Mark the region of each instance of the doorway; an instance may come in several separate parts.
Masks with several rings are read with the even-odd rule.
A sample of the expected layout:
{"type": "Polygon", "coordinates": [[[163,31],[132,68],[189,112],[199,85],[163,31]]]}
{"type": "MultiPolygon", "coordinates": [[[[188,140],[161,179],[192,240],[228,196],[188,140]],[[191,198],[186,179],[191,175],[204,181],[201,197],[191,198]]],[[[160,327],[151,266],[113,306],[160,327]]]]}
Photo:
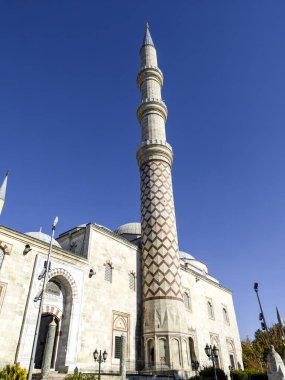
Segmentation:
{"type": "Polygon", "coordinates": [[[37,369],[41,369],[42,365],[43,358],[46,339],[48,331],[49,324],[52,322],[53,318],[54,318],[57,326],[56,327],[55,339],[54,344],[52,357],[51,364],[51,368],[54,368],[55,362],[55,356],[57,344],[58,331],[58,327],[59,323],[57,318],[50,314],[43,314],[41,318],[40,328],[39,333],[36,350],[35,361],[35,368],[37,369]]]}

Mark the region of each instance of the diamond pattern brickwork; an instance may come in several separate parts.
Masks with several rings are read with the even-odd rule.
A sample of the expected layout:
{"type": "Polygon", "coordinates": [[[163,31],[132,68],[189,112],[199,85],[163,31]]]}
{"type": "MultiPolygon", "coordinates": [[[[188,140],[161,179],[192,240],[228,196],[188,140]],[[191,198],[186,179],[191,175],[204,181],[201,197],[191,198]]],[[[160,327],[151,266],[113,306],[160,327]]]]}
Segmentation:
{"type": "Polygon", "coordinates": [[[143,296],[144,300],[159,298],[169,298],[182,300],[181,281],[179,270],[179,257],[175,216],[172,185],[171,168],[167,163],[159,160],[154,160],[146,163],[141,166],[141,207],[142,229],[142,247],[143,269],[143,296]]]}

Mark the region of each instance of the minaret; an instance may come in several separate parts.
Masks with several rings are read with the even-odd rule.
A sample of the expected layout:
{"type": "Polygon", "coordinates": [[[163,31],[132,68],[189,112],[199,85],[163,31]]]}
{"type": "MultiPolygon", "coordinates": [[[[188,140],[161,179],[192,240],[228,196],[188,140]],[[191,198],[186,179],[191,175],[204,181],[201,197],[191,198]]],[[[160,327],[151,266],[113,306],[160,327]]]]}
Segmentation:
{"type": "Polygon", "coordinates": [[[3,207],[4,206],[6,193],[7,183],[9,172],[7,171],[6,175],[2,184],[0,188],[0,215],[1,215],[3,207]]]}
{"type": "Polygon", "coordinates": [[[278,323],[281,329],[282,333],[283,340],[285,340],[285,325],[283,320],[281,316],[277,307],[276,306],[276,311],[277,315],[278,323]]]}
{"type": "Polygon", "coordinates": [[[163,74],[158,67],[156,50],[147,24],[146,32],[140,52],[141,67],[137,77],[137,81],[141,94],[141,102],[137,110],[137,116],[141,126],[141,143],[137,153],[137,158],[140,171],[141,183],[141,218],[142,236],[143,318],[143,332],[145,364],[146,368],[159,369],[163,363],[167,367],[172,363],[174,369],[186,369],[190,367],[187,337],[187,330],[181,285],[179,254],[174,206],[171,169],[173,158],[172,148],[166,141],[165,125],[167,118],[167,108],[161,97],[161,88],[163,84],[163,74]]]}

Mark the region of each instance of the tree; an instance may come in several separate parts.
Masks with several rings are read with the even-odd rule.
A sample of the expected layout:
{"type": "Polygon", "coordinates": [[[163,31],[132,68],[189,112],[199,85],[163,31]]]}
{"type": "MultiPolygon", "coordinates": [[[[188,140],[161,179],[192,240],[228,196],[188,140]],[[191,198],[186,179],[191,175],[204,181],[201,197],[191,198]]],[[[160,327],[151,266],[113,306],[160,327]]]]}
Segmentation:
{"type": "MultiPolygon", "coordinates": [[[[268,342],[267,333],[258,329],[255,333],[254,338],[252,341],[248,338],[242,342],[243,361],[245,369],[254,369],[263,371],[263,370],[267,369],[267,356],[269,352],[269,346],[268,342]]],[[[285,349],[283,337],[281,329],[279,324],[274,324],[269,330],[269,334],[276,351],[283,357],[285,353],[285,349]]]]}

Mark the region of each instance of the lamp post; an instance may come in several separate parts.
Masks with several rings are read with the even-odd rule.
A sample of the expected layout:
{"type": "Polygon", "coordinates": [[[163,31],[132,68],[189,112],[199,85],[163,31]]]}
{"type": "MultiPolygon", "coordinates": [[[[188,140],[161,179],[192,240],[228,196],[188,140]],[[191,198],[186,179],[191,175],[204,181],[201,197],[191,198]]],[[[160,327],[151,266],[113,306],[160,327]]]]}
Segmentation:
{"type": "Polygon", "coordinates": [[[196,371],[195,372],[196,380],[197,378],[197,372],[199,368],[199,361],[194,360],[194,361],[191,362],[192,366],[192,370],[196,371]]]}
{"type": "Polygon", "coordinates": [[[269,348],[272,344],[269,332],[265,318],[262,307],[258,291],[258,283],[254,283],[254,290],[256,293],[260,309],[259,319],[261,322],[261,328],[266,331],[269,345],[269,348]]]}
{"type": "Polygon", "coordinates": [[[34,301],[37,302],[39,299],[40,301],[38,313],[35,331],[31,355],[29,366],[28,380],[31,380],[34,366],[34,363],[38,338],[40,326],[41,317],[43,305],[44,297],[44,291],[46,286],[47,280],[47,274],[50,268],[50,259],[52,248],[52,242],[54,237],[55,229],[56,226],[58,222],[58,217],[56,217],[53,223],[52,228],[52,233],[50,241],[49,249],[46,263],[44,272],[41,278],[43,278],[43,286],[40,295],[36,297],[34,301]]]}
{"type": "Polygon", "coordinates": [[[98,361],[99,365],[99,367],[98,380],[102,379],[101,378],[101,363],[106,361],[108,355],[105,349],[102,355],[102,353],[100,349],[99,354],[97,349],[94,350],[93,355],[95,362],[98,361]]]}
{"type": "Polygon", "coordinates": [[[212,360],[212,363],[214,371],[214,376],[215,380],[218,380],[217,375],[215,362],[215,358],[218,358],[218,349],[214,344],[213,348],[211,344],[210,347],[207,343],[205,347],[205,352],[208,357],[208,358],[212,360]]]}

